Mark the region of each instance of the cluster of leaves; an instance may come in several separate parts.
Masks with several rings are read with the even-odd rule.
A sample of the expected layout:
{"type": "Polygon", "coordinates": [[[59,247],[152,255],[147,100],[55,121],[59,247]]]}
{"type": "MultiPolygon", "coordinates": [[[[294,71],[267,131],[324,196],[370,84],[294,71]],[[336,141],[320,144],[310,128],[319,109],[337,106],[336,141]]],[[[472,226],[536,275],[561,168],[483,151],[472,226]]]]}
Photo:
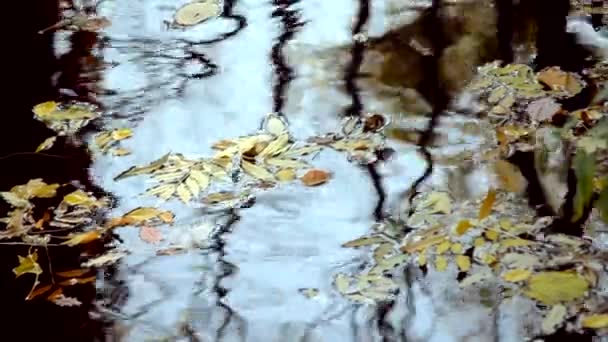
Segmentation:
{"type": "Polygon", "coordinates": [[[17,278],[27,274],[33,274],[35,278],[30,292],[25,299],[30,300],[44,294],[48,300],[59,305],[80,305],[78,299],[63,295],[63,287],[92,283],[96,278],[93,267],[103,266],[116,261],[125,255],[123,251],[113,250],[103,255],[88,260],[82,264],[82,269],[54,272],[51,267],[52,261],[48,260],[51,283],[43,285],[39,282],[40,275],[44,274],[43,268],[39,263],[39,248],[46,249],[48,257],[48,248],[63,247],[73,247],[87,244],[100,239],[113,228],[128,225],[151,226],[157,224],[173,223],[173,213],[153,208],[137,208],[120,217],[109,220],[103,224],[93,219],[99,211],[108,208],[108,199],[98,198],[79,189],[66,194],[55,208],[49,206],[39,219],[35,203],[36,199],[50,199],[56,197],[59,190],[70,185],[47,184],[41,179],[32,179],[28,183],[15,186],[8,191],[0,192],[0,196],[12,207],[7,216],[0,220],[5,225],[0,232],[0,239],[12,244],[17,243],[30,246],[28,254],[24,256],[18,256],[18,264],[13,270],[17,278]],[[55,277],[64,279],[56,282],[55,277]]]}
{"type": "Polygon", "coordinates": [[[151,175],[156,184],[146,190],[146,194],[165,200],[175,197],[187,204],[200,197],[202,193],[209,192],[200,200],[207,205],[221,205],[233,207],[241,204],[249,198],[252,189],[269,189],[280,183],[290,182],[299,179],[305,186],[317,186],[325,183],[332,177],[330,172],[313,168],[303,158],[321,151],[324,145],[348,153],[351,159],[366,163],[374,161],[374,150],[382,147],[383,141],[375,133],[387,121],[383,116],[372,115],[364,119],[351,119],[344,123],[348,133],[334,134],[312,138],[307,142],[298,142],[293,140],[288,131],[287,124],[278,116],[271,114],[264,119],[262,131],[254,135],[218,141],[212,147],[217,151],[212,158],[188,159],[179,153],[170,153],[144,166],[134,166],[116,176],[115,180],[120,180],[132,176],[151,175]],[[223,185],[230,185],[230,189],[214,192],[209,190],[221,189],[223,185]],[[233,190],[235,184],[245,189],[239,192],[233,190]]]}

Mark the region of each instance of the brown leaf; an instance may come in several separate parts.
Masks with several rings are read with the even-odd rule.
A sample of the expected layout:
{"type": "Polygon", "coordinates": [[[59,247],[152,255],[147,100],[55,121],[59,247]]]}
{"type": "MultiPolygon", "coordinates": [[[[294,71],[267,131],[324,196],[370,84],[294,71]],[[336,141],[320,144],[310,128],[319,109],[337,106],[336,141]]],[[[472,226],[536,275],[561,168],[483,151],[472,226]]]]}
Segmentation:
{"type": "Polygon", "coordinates": [[[568,72],[563,71],[558,67],[550,67],[538,73],[537,77],[539,81],[545,84],[555,91],[564,91],[568,92],[570,96],[576,95],[582,90],[583,86],[573,74],[568,72]]]}
{"type": "Polygon", "coordinates": [[[142,226],[140,229],[139,234],[140,238],[144,241],[148,243],[155,244],[159,243],[163,238],[162,234],[158,228],[150,226],[142,226]]]}
{"type": "Polygon", "coordinates": [[[53,285],[52,284],[48,284],[48,285],[43,286],[36,289],[29,294],[25,299],[26,300],[31,300],[47,292],[52,289],[53,285]]]}
{"type": "Polygon", "coordinates": [[[481,205],[479,212],[478,219],[483,219],[489,216],[492,210],[492,208],[496,199],[496,192],[494,189],[490,189],[487,194],[481,205]]]}
{"type": "Polygon", "coordinates": [[[301,178],[302,183],[306,185],[307,186],[315,186],[320,185],[326,182],[330,179],[331,175],[331,174],[327,172],[322,170],[315,169],[309,171],[303,176],[301,178]]]}
{"type": "Polygon", "coordinates": [[[91,231],[75,234],[71,234],[69,235],[70,239],[62,243],[63,245],[74,246],[81,244],[85,244],[93,241],[99,239],[97,238],[101,237],[101,232],[97,230],[93,230],[91,231]]]}
{"type": "Polygon", "coordinates": [[[526,187],[527,183],[526,179],[522,175],[518,167],[504,160],[497,160],[494,165],[494,170],[500,181],[502,188],[508,191],[516,193],[520,193],[524,191],[526,187]]]}
{"type": "Polygon", "coordinates": [[[77,269],[73,270],[57,272],[54,274],[60,277],[67,278],[79,277],[90,272],[92,270],[88,269],[77,269]]]}

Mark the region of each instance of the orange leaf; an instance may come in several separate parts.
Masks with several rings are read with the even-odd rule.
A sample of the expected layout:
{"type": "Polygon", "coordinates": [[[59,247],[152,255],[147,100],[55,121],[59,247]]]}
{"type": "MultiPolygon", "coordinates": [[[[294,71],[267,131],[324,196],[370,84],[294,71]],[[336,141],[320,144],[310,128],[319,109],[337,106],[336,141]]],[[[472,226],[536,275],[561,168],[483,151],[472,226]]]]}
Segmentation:
{"type": "Polygon", "coordinates": [[[496,192],[494,189],[490,189],[487,194],[481,205],[479,212],[478,219],[483,219],[489,216],[492,210],[492,208],[496,199],[496,192]]]}
{"type": "Polygon", "coordinates": [[[463,220],[459,221],[455,229],[456,234],[459,236],[460,236],[466,233],[469,229],[470,228],[474,226],[469,222],[471,221],[464,219],[466,220],[463,220]]]}
{"type": "Polygon", "coordinates": [[[140,229],[139,234],[140,238],[144,241],[152,244],[156,244],[160,242],[163,238],[162,234],[158,228],[150,226],[142,226],[140,229]]]}
{"type": "Polygon", "coordinates": [[[77,269],[73,270],[58,272],[55,273],[56,275],[64,278],[68,278],[79,277],[91,271],[90,269],[77,269]]]}
{"type": "Polygon", "coordinates": [[[84,284],[93,282],[98,278],[95,276],[89,276],[91,277],[81,278],[72,278],[59,283],[59,285],[64,286],[70,286],[78,284],[84,284]]]}
{"type": "Polygon", "coordinates": [[[35,290],[27,297],[26,296],[26,300],[31,300],[40,295],[45,293],[49,291],[53,286],[52,284],[48,284],[35,290]]]}
{"type": "Polygon", "coordinates": [[[328,181],[331,175],[327,172],[322,170],[314,169],[309,171],[301,178],[302,183],[306,185],[307,186],[314,186],[322,184],[328,181]]]}
{"type": "Polygon", "coordinates": [[[55,299],[63,295],[63,293],[62,288],[59,288],[56,290],[47,297],[47,300],[53,301],[55,299]]]}

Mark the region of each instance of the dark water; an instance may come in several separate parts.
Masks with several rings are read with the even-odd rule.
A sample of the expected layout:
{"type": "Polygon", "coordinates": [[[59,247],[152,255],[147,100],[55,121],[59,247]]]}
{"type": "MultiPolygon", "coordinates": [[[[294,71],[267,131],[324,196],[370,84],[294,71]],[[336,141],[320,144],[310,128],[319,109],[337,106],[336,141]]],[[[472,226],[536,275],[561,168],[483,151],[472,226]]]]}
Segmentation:
{"type": "MultiPolygon", "coordinates": [[[[53,52],[53,34],[38,35],[38,31],[57,22],[58,14],[58,3],[52,0],[34,0],[30,1],[17,1],[13,5],[20,8],[14,13],[28,13],[19,20],[19,24],[11,33],[18,38],[13,46],[6,46],[5,54],[11,61],[4,65],[8,69],[10,77],[4,76],[10,81],[5,84],[1,126],[3,130],[0,139],[0,191],[6,191],[16,185],[23,184],[34,178],[41,178],[48,183],[64,183],[77,180],[88,190],[99,192],[89,180],[87,170],[91,162],[87,150],[65,144],[63,139],[58,139],[54,147],[42,153],[33,153],[38,145],[45,139],[56,134],[43,124],[33,119],[31,108],[37,103],[57,99],[59,94],[52,84],[51,77],[61,67],[53,52]]],[[[83,304],[79,307],[60,307],[39,297],[32,301],[23,300],[31,289],[34,278],[33,274],[26,274],[16,279],[12,269],[18,265],[17,255],[27,256],[29,246],[17,245],[0,245],[0,257],[3,261],[0,270],[0,301],[3,306],[3,314],[0,323],[3,341],[46,341],[50,340],[73,341],[91,341],[102,335],[102,326],[90,318],[88,312],[96,295],[94,284],[79,285],[64,289],[64,293],[78,298],[83,304]]],[[[76,248],[48,247],[54,271],[62,271],[80,268],[80,254],[85,251],[76,248]]],[[[43,248],[38,248],[39,263],[44,270],[40,280],[42,285],[49,284],[47,254],[43,248]]],[[[63,193],[59,191],[57,199],[35,202],[36,211],[43,211],[46,206],[58,204],[63,193]]],[[[99,252],[101,246],[92,244],[87,252],[94,254],[99,252]]],[[[3,217],[7,211],[8,206],[2,201],[0,208],[3,217]]]]}

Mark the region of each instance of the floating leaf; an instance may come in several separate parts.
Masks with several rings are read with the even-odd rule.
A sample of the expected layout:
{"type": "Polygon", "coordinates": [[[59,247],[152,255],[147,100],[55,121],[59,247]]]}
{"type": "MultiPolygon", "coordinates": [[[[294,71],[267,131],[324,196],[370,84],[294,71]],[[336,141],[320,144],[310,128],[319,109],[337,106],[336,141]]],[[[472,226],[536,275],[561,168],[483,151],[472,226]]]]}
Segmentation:
{"type": "Polygon", "coordinates": [[[212,0],[206,0],[208,1],[195,2],[187,4],[181,7],[175,14],[174,21],[179,25],[186,26],[190,26],[198,24],[213,17],[218,16],[221,12],[221,8],[217,2],[212,0]]]}
{"type": "Polygon", "coordinates": [[[112,131],[111,134],[112,139],[119,141],[122,140],[129,138],[133,136],[133,133],[131,129],[127,128],[123,128],[121,129],[117,129],[112,131]]]}
{"type": "Polygon", "coordinates": [[[442,272],[446,270],[448,265],[448,262],[446,257],[442,256],[437,256],[435,259],[435,267],[437,271],[442,272]]]}
{"type": "Polygon", "coordinates": [[[112,250],[102,255],[89,260],[81,264],[82,267],[99,267],[115,263],[123,257],[127,255],[127,253],[123,251],[117,250],[112,250]]]}
{"type": "Polygon", "coordinates": [[[451,201],[449,195],[445,192],[431,192],[420,205],[420,208],[431,208],[429,212],[424,213],[433,214],[437,213],[450,214],[452,207],[451,201]]]}
{"type": "Polygon", "coordinates": [[[47,284],[49,285],[46,285],[36,289],[29,294],[25,299],[26,300],[31,300],[45,293],[46,293],[53,288],[53,285],[51,284],[47,284]]]}
{"type": "Polygon", "coordinates": [[[63,245],[74,246],[81,244],[85,244],[93,241],[98,239],[101,235],[101,232],[96,230],[92,230],[87,232],[75,234],[71,234],[67,237],[70,239],[62,243],[63,245]]]}
{"type": "Polygon", "coordinates": [[[295,180],[297,176],[295,170],[291,168],[284,168],[286,169],[282,169],[275,174],[276,177],[279,181],[284,182],[295,180]]]}
{"type": "Polygon", "coordinates": [[[571,73],[563,71],[558,67],[552,67],[545,69],[538,73],[537,77],[539,81],[545,84],[555,91],[566,91],[569,96],[573,96],[581,92],[583,88],[583,84],[571,73]]]}
{"type": "Polygon", "coordinates": [[[139,235],[142,240],[148,243],[155,244],[156,244],[163,240],[163,238],[162,234],[158,228],[150,226],[142,226],[139,231],[139,235]]]}
{"type": "Polygon", "coordinates": [[[546,305],[554,305],[563,302],[567,302],[578,299],[583,297],[588,289],[588,282],[581,276],[574,272],[564,271],[560,272],[554,271],[542,272],[533,275],[529,278],[528,289],[525,294],[530,297],[537,300],[546,305]]]}
{"type": "Polygon", "coordinates": [[[165,223],[169,223],[173,222],[174,216],[170,211],[164,211],[156,208],[150,207],[139,207],[125,214],[122,218],[125,221],[124,224],[135,224],[133,225],[141,224],[147,221],[155,219],[159,219],[165,223]]]}
{"type": "Polygon", "coordinates": [[[298,292],[307,298],[310,299],[314,298],[318,296],[320,291],[318,289],[314,288],[302,288],[298,289],[298,292]]]}
{"type": "Polygon", "coordinates": [[[541,329],[544,334],[548,335],[553,333],[563,324],[567,314],[567,308],[562,305],[554,305],[551,309],[546,315],[542,322],[541,329]]]}
{"type": "Polygon", "coordinates": [[[439,243],[443,241],[447,237],[444,235],[436,235],[416,242],[407,244],[401,247],[400,250],[403,252],[410,253],[428,248],[428,247],[439,243]]]}
{"type": "Polygon", "coordinates": [[[68,297],[62,294],[60,294],[52,299],[52,302],[59,306],[66,307],[80,306],[82,303],[76,298],[72,297],[68,297]]]}
{"type": "Polygon", "coordinates": [[[459,221],[455,228],[455,232],[457,236],[461,236],[465,234],[473,225],[469,222],[471,221],[464,219],[466,220],[463,220],[459,221]]]}
{"type": "Polygon", "coordinates": [[[590,154],[579,148],[574,158],[574,166],[577,182],[577,187],[574,202],[574,211],[572,219],[572,223],[582,218],[584,210],[589,204],[592,198],[593,192],[593,179],[595,174],[596,164],[596,159],[594,154],[590,154]]]}
{"type": "Polygon", "coordinates": [[[485,238],[491,241],[495,241],[498,240],[499,234],[500,233],[496,230],[492,229],[489,229],[484,232],[484,236],[487,237],[485,238]]]}
{"type": "Polygon", "coordinates": [[[469,270],[471,266],[471,261],[469,257],[465,255],[457,255],[455,261],[456,259],[456,263],[460,271],[465,272],[469,270]]]}
{"type": "Polygon", "coordinates": [[[373,236],[371,237],[365,237],[353,240],[343,244],[342,247],[350,248],[354,248],[372,245],[384,242],[386,240],[379,236],[373,236]]]}
{"type": "Polygon", "coordinates": [[[482,220],[489,216],[492,210],[492,208],[496,199],[496,192],[494,189],[490,189],[487,194],[482,203],[479,212],[478,219],[482,220]]]}
{"type": "Polygon", "coordinates": [[[46,150],[50,149],[56,141],[57,137],[58,136],[53,136],[46,139],[37,147],[35,151],[37,153],[46,150]]]}
{"type": "Polygon", "coordinates": [[[269,133],[277,136],[287,131],[287,125],[284,120],[277,115],[275,114],[269,114],[265,119],[264,125],[263,125],[265,130],[269,133]]]}
{"type": "Polygon", "coordinates": [[[242,162],[241,160],[241,165],[244,171],[249,175],[260,180],[265,181],[274,181],[274,175],[264,168],[247,161],[243,160],[242,162]]]}
{"type": "Polygon", "coordinates": [[[589,315],[582,318],[581,323],[582,327],[586,328],[597,329],[608,328],[608,314],[592,314],[594,315],[589,315]]]}
{"type": "Polygon", "coordinates": [[[503,273],[502,276],[503,279],[509,282],[517,282],[527,280],[532,274],[531,270],[525,269],[514,269],[503,273]]]}
{"type": "Polygon", "coordinates": [[[539,99],[532,102],[527,106],[526,111],[533,122],[549,122],[553,120],[553,117],[561,111],[561,105],[554,100],[553,98],[549,97],[544,97],[546,98],[539,99]]]}
{"type": "Polygon", "coordinates": [[[64,196],[63,201],[68,204],[72,206],[80,206],[91,207],[97,205],[98,203],[97,199],[81,190],[77,190],[73,192],[64,196]]]}
{"type": "Polygon", "coordinates": [[[91,269],[77,269],[73,270],[57,272],[54,274],[60,277],[67,278],[69,278],[80,277],[86,274],[91,272],[91,269]]]}
{"type": "Polygon", "coordinates": [[[32,112],[33,110],[34,114],[40,117],[45,117],[58,110],[58,104],[54,101],[49,101],[47,102],[41,103],[34,106],[32,112]]]}
{"type": "Polygon", "coordinates": [[[317,169],[315,169],[308,171],[301,179],[302,183],[307,186],[315,186],[320,185],[326,182],[330,179],[331,175],[331,174],[325,171],[317,169]]]}
{"type": "Polygon", "coordinates": [[[173,196],[177,189],[177,185],[168,183],[170,184],[162,184],[151,188],[146,191],[146,194],[153,195],[158,197],[163,200],[167,200],[173,196]]]}
{"type": "Polygon", "coordinates": [[[24,274],[30,273],[37,276],[43,273],[43,270],[37,262],[38,256],[36,251],[24,257],[18,255],[19,264],[17,267],[13,268],[13,272],[16,278],[24,274]]]}
{"type": "Polygon", "coordinates": [[[438,254],[442,254],[449,250],[451,246],[451,242],[448,240],[446,240],[436,246],[436,253],[438,254]]]}
{"type": "Polygon", "coordinates": [[[340,274],[337,274],[334,280],[334,283],[336,288],[341,294],[345,294],[349,292],[350,280],[346,274],[342,273],[338,273],[340,274]]]}
{"type": "Polygon", "coordinates": [[[168,153],[163,156],[157,160],[147,165],[142,167],[138,167],[134,166],[121,173],[114,178],[114,182],[128,177],[139,175],[148,174],[153,172],[163,167],[163,166],[168,160],[171,155],[172,154],[168,153]]]}
{"type": "Polygon", "coordinates": [[[459,243],[455,243],[451,245],[450,250],[455,254],[462,254],[464,251],[463,245],[459,243]]]}
{"type": "Polygon", "coordinates": [[[11,192],[0,192],[0,196],[8,203],[12,206],[18,208],[24,208],[29,206],[32,204],[26,199],[22,198],[16,194],[11,192]]]}
{"type": "Polygon", "coordinates": [[[539,258],[533,255],[529,254],[512,253],[508,253],[501,258],[501,262],[506,266],[516,268],[524,269],[529,268],[533,268],[541,265],[539,258]]]}
{"type": "Polygon", "coordinates": [[[131,151],[127,149],[123,148],[115,148],[111,150],[112,155],[120,157],[121,156],[125,156],[131,154],[131,151]]]}
{"type": "Polygon", "coordinates": [[[467,287],[474,284],[483,282],[484,280],[492,278],[493,274],[489,271],[481,271],[476,273],[475,273],[463,279],[460,283],[460,287],[463,288],[467,287]]]}

